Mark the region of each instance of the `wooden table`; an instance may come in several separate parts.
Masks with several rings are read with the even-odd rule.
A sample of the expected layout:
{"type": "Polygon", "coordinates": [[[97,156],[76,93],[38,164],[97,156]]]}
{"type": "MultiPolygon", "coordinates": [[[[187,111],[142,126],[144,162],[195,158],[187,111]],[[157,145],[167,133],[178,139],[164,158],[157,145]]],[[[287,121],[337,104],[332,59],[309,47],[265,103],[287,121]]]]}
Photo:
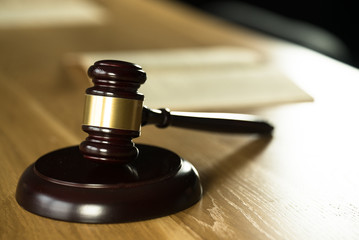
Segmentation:
{"type": "Polygon", "coordinates": [[[100,2],[109,12],[110,21],[100,26],[49,27],[0,29],[0,149],[1,157],[0,180],[1,215],[0,220],[0,239],[214,239],[357,239],[359,235],[359,153],[358,149],[359,119],[358,102],[359,72],[355,69],[308,50],[237,27],[232,26],[171,2],[130,0],[126,1],[105,0],[100,2]],[[172,48],[217,45],[245,46],[263,52],[271,63],[284,71],[306,91],[314,97],[314,102],[281,105],[263,108],[234,110],[266,116],[276,127],[273,137],[216,134],[172,128],[165,130],[147,127],[142,130],[142,137],[135,142],[148,143],[171,149],[192,162],[199,172],[204,190],[203,200],[185,211],[169,216],[141,222],[115,224],[79,224],[51,220],[31,214],[19,207],[14,196],[18,180],[25,168],[43,154],[62,147],[78,144],[86,136],[80,129],[83,105],[83,91],[89,84],[70,77],[65,70],[63,56],[67,53],[79,51],[99,51],[172,48]]]}

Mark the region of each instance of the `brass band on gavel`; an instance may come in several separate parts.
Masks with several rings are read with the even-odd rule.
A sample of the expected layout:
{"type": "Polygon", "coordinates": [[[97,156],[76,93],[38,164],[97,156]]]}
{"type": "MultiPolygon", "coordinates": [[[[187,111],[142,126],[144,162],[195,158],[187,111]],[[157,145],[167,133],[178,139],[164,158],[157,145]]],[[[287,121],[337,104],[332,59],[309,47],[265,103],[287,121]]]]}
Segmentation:
{"type": "Polygon", "coordinates": [[[120,98],[116,97],[112,97],[93,95],[86,94],[85,103],[83,122],[83,125],[87,125],[108,128],[112,128],[116,129],[127,130],[140,131],[143,103],[143,101],[139,100],[120,98]]]}

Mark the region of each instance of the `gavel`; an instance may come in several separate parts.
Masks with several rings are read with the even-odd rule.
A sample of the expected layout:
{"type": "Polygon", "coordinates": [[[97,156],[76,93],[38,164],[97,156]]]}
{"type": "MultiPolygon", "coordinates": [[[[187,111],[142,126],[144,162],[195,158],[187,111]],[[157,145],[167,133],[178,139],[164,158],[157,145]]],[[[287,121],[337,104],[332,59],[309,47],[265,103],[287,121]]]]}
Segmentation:
{"type": "Polygon", "coordinates": [[[274,127],[255,116],[234,114],[196,113],[175,112],[165,109],[153,110],[143,106],[144,96],[137,91],[146,80],[146,74],[140,66],[129,62],[110,60],[96,61],[89,69],[88,74],[95,86],[86,89],[84,115],[82,128],[89,136],[78,146],[71,146],[48,153],[42,156],[25,170],[19,181],[16,192],[16,201],[26,210],[45,217],[66,221],[88,223],[106,223],[136,221],[159,217],[175,213],[193,205],[201,199],[202,189],[198,173],[192,164],[172,151],[151,145],[139,144],[135,145],[132,140],[140,135],[141,125],[154,124],[161,128],[172,126],[223,132],[242,133],[270,134],[274,127]]]}
{"type": "Polygon", "coordinates": [[[251,115],[220,113],[205,113],[173,112],[165,108],[157,110],[152,110],[143,105],[144,96],[136,91],[146,81],[146,74],[140,66],[128,62],[109,60],[97,61],[87,72],[94,84],[94,86],[86,90],[86,99],[84,115],[84,121],[82,129],[90,135],[80,146],[80,149],[86,158],[99,161],[128,163],[132,161],[137,157],[138,151],[131,141],[131,139],[139,136],[140,128],[141,125],[154,124],[161,128],[171,126],[219,132],[270,134],[274,128],[265,121],[251,115]]]}

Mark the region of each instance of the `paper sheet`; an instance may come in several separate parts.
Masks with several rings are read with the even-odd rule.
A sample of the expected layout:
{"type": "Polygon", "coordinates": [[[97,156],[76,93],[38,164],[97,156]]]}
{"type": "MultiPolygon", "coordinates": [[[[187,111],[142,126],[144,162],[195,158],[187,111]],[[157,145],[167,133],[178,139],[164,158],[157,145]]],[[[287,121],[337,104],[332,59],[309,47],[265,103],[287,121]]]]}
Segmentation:
{"type": "Polygon", "coordinates": [[[308,101],[312,101],[312,98],[289,79],[280,71],[269,64],[261,54],[251,49],[236,47],[211,47],[207,48],[179,49],[138,51],[133,51],[90,53],[72,55],[72,60],[80,64],[85,75],[89,66],[98,60],[107,59],[123,60],[135,63],[141,66],[147,73],[147,82],[138,90],[145,94],[145,104],[152,108],[168,107],[173,110],[188,110],[230,108],[250,108],[282,103],[308,101]]]}

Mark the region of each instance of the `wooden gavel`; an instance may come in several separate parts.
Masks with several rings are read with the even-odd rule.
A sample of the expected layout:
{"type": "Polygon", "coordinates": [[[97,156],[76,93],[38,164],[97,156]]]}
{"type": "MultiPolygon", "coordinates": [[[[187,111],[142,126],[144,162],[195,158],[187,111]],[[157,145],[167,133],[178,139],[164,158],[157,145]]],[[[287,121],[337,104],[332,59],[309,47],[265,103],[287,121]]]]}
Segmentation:
{"type": "Polygon", "coordinates": [[[86,140],[80,144],[80,149],[85,157],[96,161],[118,163],[128,163],[135,159],[139,152],[132,142],[132,138],[138,137],[140,133],[140,125],[154,124],[161,128],[172,126],[220,132],[270,134],[274,128],[271,125],[255,116],[239,114],[219,113],[206,113],[172,112],[167,109],[152,110],[143,105],[144,96],[136,91],[146,81],[146,74],[140,66],[128,62],[111,60],[96,61],[89,69],[88,74],[94,84],[94,86],[86,90],[86,99],[84,115],[83,130],[89,134],[86,140]]]}

